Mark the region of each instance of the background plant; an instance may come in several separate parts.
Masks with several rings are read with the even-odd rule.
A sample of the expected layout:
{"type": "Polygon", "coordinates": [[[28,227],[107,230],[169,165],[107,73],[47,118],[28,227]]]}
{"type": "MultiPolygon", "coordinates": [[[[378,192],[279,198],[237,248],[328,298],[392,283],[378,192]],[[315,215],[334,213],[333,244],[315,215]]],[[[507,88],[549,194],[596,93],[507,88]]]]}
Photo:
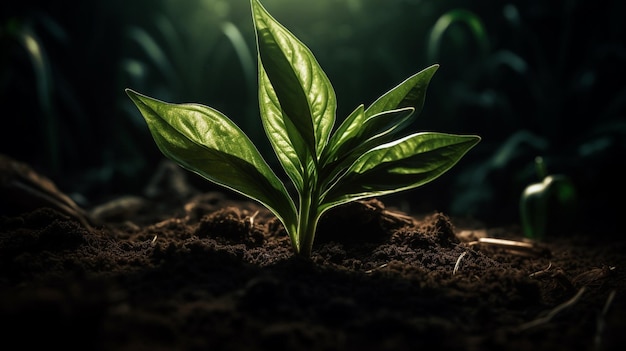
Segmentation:
{"type": "Polygon", "coordinates": [[[115,2],[92,2],[76,3],[62,0],[56,3],[42,2],[3,2],[0,6],[0,102],[12,111],[3,114],[3,126],[0,130],[0,152],[30,164],[37,170],[51,177],[61,188],[70,193],[83,205],[89,205],[88,199],[118,192],[122,189],[131,189],[144,182],[135,178],[145,164],[145,157],[137,152],[140,148],[136,141],[141,140],[131,133],[130,123],[123,119],[118,107],[116,94],[119,72],[117,65],[121,48],[118,43],[126,16],[132,16],[137,7],[143,7],[142,12],[146,13],[154,7],[146,7],[135,1],[136,6],[126,6],[124,12],[115,13],[115,2]]]}
{"type": "MultiPolygon", "coordinates": [[[[517,202],[525,187],[536,180],[534,158],[541,155],[556,173],[568,174],[580,193],[582,212],[592,217],[607,210],[596,198],[612,197],[611,192],[625,193],[609,164],[626,150],[623,137],[626,130],[624,120],[624,85],[616,81],[612,72],[623,70],[614,65],[626,54],[623,45],[614,45],[613,39],[623,37],[623,28],[610,18],[625,5],[610,1],[600,6],[584,1],[566,1],[540,5],[535,2],[510,2],[497,9],[499,13],[488,13],[472,5],[472,13],[485,28],[487,39],[462,24],[468,21],[458,21],[456,36],[469,37],[473,40],[448,40],[444,54],[463,51],[468,42],[488,41],[489,50],[481,50],[466,65],[466,75],[450,85],[454,97],[448,106],[449,112],[468,113],[476,117],[470,122],[486,133],[479,149],[469,157],[477,157],[476,162],[455,179],[456,185],[451,189],[466,189],[451,202],[451,213],[466,211],[477,217],[498,219],[505,223],[520,219],[516,214],[517,202]]],[[[440,87],[433,85],[433,92],[440,87]]],[[[615,224],[604,223],[609,227],[615,224]]],[[[450,71],[456,73],[453,66],[450,71]]]]}

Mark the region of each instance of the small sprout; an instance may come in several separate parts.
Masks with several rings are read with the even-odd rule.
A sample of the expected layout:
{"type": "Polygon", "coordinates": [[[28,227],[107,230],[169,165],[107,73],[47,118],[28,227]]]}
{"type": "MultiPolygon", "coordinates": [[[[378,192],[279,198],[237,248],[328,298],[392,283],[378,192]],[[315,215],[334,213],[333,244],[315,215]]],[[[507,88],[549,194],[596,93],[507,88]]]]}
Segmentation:
{"type": "Polygon", "coordinates": [[[411,76],[381,96],[367,108],[362,103],[335,128],[337,102],[333,86],[308,47],[271,16],[258,0],[251,0],[252,15],[257,41],[258,61],[259,107],[264,130],[283,169],[297,191],[294,197],[251,141],[233,121],[213,108],[198,104],[173,104],[160,101],[129,89],[125,91],[144,117],[155,141],[162,153],[183,167],[211,181],[257,201],[266,207],[280,220],[289,236],[294,252],[305,257],[310,256],[319,219],[328,209],[350,202],[416,188],[436,179],[456,164],[481,138],[475,135],[460,135],[432,132],[402,133],[422,110],[428,85],[439,65],[435,64],[411,76]]]}
{"type": "Polygon", "coordinates": [[[536,278],[548,273],[552,266],[552,262],[550,262],[547,268],[544,269],[533,273],[528,276],[531,278],[536,278]]]}
{"type": "Polygon", "coordinates": [[[258,209],[253,215],[249,217],[250,228],[252,229],[254,226],[254,220],[255,218],[259,213],[258,209]]]}
{"type": "Polygon", "coordinates": [[[468,252],[469,251],[464,251],[458,258],[454,267],[452,275],[455,275],[457,272],[460,266],[460,263],[462,259],[468,252]]]}
{"type": "Polygon", "coordinates": [[[543,157],[536,157],[535,163],[540,182],[528,185],[524,190],[521,196],[519,208],[523,231],[525,236],[532,239],[543,239],[549,234],[555,234],[554,228],[570,228],[567,224],[572,222],[576,210],[577,196],[575,187],[571,180],[566,176],[560,174],[548,175],[543,157]]]}

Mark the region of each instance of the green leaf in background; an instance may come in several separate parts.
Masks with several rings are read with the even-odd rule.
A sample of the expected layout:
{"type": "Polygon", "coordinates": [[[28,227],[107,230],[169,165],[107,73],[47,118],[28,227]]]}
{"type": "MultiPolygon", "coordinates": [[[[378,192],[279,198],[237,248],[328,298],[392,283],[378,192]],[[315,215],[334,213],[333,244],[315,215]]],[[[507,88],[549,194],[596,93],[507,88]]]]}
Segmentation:
{"type": "Polygon", "coordinates": [[[526,237],[535,240],[543,240],[547,237],[557,235],[566,229],[570,229],[575,221],[578,203],[576,186],[566,174],[548,174],[547,167],[543,157],[538,156],[534,159],[539,182],[528,184],[524,189],[520,198],[519,206],[522,229],[526,237]]]}
{"type": "Polygon", "coordinates": [[[434,61],[438,59],[443,41],[444,35],[455,23],[461,23],[465,24],[479,46],[482,55],[485,56],[489,50],[489,42],[487,32],[481,18],[471,11],[461,8],[457,8],[449,11],[442,15],[436,22],[432,29],[428,39],[427,55],[429,60],[434,61]]]}

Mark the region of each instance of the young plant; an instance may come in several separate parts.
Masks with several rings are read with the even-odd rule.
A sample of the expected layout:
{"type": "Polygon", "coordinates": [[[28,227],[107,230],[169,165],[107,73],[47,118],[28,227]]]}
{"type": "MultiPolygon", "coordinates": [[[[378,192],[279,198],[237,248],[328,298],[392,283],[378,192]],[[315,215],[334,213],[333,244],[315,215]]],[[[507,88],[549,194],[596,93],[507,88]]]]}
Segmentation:
{"type": "Polygon", "coordinates": [[[293,197],[248,137],[228,118],[213,108],[197,104],[171,104],[154,99],[129,89],[125,91],[144,117],[156,143],[163,154],[185,168],[213,182],[242,194],[263,204],[281,221],[290,237],[294,252],[305,257],[310,256],[318,222],[323,213],[336,206],[360,199],[393,193],[418,187],[439,177],[459,161],[463,155],[479,142],[480,136],[424,132],[407,135],[400,134],[423,108],[426,88],[439,65],[433,65],[410,77],[383,95],[368,107],[358,106],[333,132],[336,109],[335,93],[328,78],[309,49],[268,13],[258,0],[250,0],[257,42],[260,114],[265,132],[281,165],[297,191],[293,197]]]}
{"type": "Polygon", "coordinates": [[[574,184],[566,174],[549,174],[544,159],[536,156],[535,161],[536,172],[540,181],[526,186],[520,198],[519,209],[523,232],[527,238],[538,240],[544,240],[547,236],[556,234],[560,231],[566,231],[570,229],[576,215],[577,207],[577,192],[574,184]]]}

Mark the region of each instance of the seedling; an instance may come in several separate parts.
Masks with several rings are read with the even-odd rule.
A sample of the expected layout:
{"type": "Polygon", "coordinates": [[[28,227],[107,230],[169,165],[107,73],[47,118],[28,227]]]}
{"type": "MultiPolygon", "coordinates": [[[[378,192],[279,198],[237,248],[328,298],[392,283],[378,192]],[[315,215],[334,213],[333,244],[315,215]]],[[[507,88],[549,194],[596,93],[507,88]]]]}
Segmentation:
{"type": "Polygon", "coordinates": [[[402,135],[401,131],[412,122],[423,107],[426,89],[439,65],[433,65],[410,77],[383,95],[368,107],[360,105],[333,131],[336,115],[336,99],[333,87],[310,50],[267,12],[258,0],[250,0],[257,42],[259,97],[260,114],[265,132],[282,167],[298,194],[291,194],[251,141],[234,122],[215,109],[198,104],[175,104],[163,102],[129,89],[125,90],[145,119],[156,143],[163,154],[185,168],[213,182],[242,194],[264,205],[280,220],[289,236],[295,254],[310,257],[319,218],[329,209],[356,200],[394,193],[418,187],[435,179],[451,168],[480,140],[480,136],[425,132],[402,135]]]}
{"type": "Polygon", "coordinates": [[[556,228],[563,229],[569,229],[576,212],[577,202],[577,198],[576,189],[572,181],[566,175],[560,174],[548,174],[545,163],[542,157],[535,157],[535,163],[536,171],[540,181],[526,186],[520,198],[520,215],[523,231],[525,236],[531,239],[541,240],[550,234],[555,234],[556,228]]]}

